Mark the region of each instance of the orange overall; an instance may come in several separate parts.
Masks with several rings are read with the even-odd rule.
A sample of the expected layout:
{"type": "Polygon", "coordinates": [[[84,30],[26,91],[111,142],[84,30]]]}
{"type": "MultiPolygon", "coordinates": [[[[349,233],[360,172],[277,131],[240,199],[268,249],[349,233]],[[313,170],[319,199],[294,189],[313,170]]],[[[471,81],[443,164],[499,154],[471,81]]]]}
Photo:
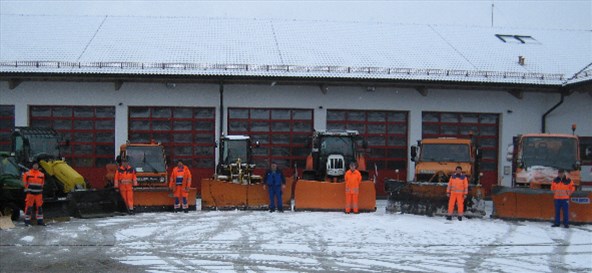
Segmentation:
{"type": "Polygon", "coordinates": [[[36,209],[36,218],[39,223],[43,223],[43,209],[42,211],[43,200],[42,195],[45,178],[44,174],[40,170],[31,169],[22,175],[22,179],[25,189],[26,193],[25,206],[25,223],[27,224],[30,222],[33,211],[33,205],[36,209]]]}
{"type": "Polygon", "coordinates": [[[457,204],[458,212],[458,216],[463,216],[464,212],[464,198],[468,193],[468,181],[467,177],[463,174],[458,175],[454,174],[450,178],[448,183],[447,192],[450,196],[448,207],[448,215],[452,215],[454,208],[455,203],[457,204]]]}
{"type": "Polygon", "coordinates": [[[187,199],[189,195],[189,188],[191,185],[192,176],[189,168],[184,165],[174,167],[170,176],[169,188],[173,191],[175,197],[174,206],[175,212],[181,208],[181,199],[182,201],[182,210],[188,210],[188,204],[187,199]]]}
{"type": "Polygon", "coordinates": [[[358,199],[359,201],[359,189],[361,182],[362,178],[361,173],[357,170],[348,170],[345,175],[345,200],[346,204],[345,207],[345,212],[348,213],[350,212],[352,207],[354,213],[359,213],[358,199]]]}
{"type": "Polygon", "coordinates": [[[129,211],[133,211],[134,209],[133,190],[133,186],[138,186],[135,170],[130,166],[124,167],[126,166],[120,166],[115,174],[114,181],[114,188],[119,189],[121,195],[129,211]]]}

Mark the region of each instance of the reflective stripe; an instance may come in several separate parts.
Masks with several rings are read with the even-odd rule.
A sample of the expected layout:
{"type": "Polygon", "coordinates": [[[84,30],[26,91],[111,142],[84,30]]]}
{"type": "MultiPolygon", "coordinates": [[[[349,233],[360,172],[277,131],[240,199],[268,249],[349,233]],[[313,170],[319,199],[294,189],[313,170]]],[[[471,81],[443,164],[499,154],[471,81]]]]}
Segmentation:
{"type": "Polygon", "coordinates": [[[124,179],[119,181],[121,182],[119,183],[124,184],[131,184],[133,181],[129,179],[124,179]]]}
{"type": "Polygon", "coordinates": [[[176,185],[182,185],[183,181],[183,176],[177,176],[176,179],[176,185]]]}

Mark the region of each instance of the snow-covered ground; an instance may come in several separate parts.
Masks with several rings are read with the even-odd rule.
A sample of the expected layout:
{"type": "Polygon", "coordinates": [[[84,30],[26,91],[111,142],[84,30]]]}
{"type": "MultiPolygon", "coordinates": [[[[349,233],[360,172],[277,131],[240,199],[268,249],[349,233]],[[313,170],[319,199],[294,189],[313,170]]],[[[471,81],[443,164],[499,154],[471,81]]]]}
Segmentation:
{"type": "Polygon", "coordinates": [[[485,218],[448,221],[440,217],[431,217],[384,213],[385,201],[379,201],[377,212],[352,215],[335,212],[298,212],[272,213],[261,211],[199,211],[186,214],[150,213],[99,219],[73,219],[67,222],[54,222],[46,227],[25,227],[19,222],[17,228],[0,232],[0,272],[63,272],[67,271],[126,272],[513,272],[592,272],[592,226],[573,226],[569,229],[553,228],[546,222],[512,222],[485,218]]]}

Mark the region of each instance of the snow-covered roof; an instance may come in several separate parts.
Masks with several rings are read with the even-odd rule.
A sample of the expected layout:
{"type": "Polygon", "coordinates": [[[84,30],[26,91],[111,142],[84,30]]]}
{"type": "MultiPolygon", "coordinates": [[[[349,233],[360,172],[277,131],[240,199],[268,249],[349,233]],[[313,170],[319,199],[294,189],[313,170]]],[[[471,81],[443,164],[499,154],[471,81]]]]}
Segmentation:
{"type": "Polygon", "coordinates": [[[45,73],[134,74],[213,76],[293,77],[473,82],[563,85],[592,79],[592,30],[558,30],[426,25],[412,25],[370,22],[304,21],[294,20],[179,17],[1,15],[0,20],[0,72],[45,73]],[[524,64],[519,63],[519,56],[524,57],[524,64]]]}

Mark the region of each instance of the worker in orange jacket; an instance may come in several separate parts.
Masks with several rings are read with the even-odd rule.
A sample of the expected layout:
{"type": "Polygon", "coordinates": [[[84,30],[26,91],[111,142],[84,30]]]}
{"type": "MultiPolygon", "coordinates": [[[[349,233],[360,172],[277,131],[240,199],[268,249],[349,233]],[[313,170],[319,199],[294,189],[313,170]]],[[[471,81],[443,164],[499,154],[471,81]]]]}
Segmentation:
{"type": "Polygon", "coordinates": [[[567,177],[565,170],[560,169],[558,173],[558,177],[555,178],[551,184],[551,189],[554,194],[555,217],[553,227],[559,227],[560,223],[560,216],[562,210],[563,212],[563,223],[565,228],[569,228],[569,199],[571,195],[575,190],[575,187],[571,179],[567,177]]]}
{"type": "Polygon", "coordinates": [[[34,161],[32,168],[23,174],[22,179],[24,186],[26,194],[25,203],[25,226],[30,226],[30,221],[32,216],[33,210],[34,205],[36,209],[36,214],[37,224],[41,226],[45,226],[43,215],[43,211],[42,207],[43,203],[43,188],[45,180],[45,176],[39,169],[39,163],[34,161]]]}
{"type": "Polygon", "coordinates": [[[180,201],[182,200],[182,208],[185,213],[188,213],[188,203],[189,189],[191,185],[192,177],[191,173],[188,167],[184,165],[182,160],[178,159],[177,162],[177,167],[173,168],[172,172],[170,176],[169,188],[173,191],[175,197],[174,206],[174,212],[177,213],[181,207],[180,201]]]}
{"type": "Polygon", "coordinates": [[[448,213],[447,220],[451,220],[454,209],[455,203],[456,203],[458,211],[458,220],[461,221],[464,213],[464,200],[468,193],[468,180],[467,176],[462,173],[462,166],[457,166],[454,174],[450,177],[447,188],[447,195],[449,198],[448,209],[448,213]]]}
{"type": "Polygon", "coordinates": [[[356,169],[357,165],[354,161],[349,164],[350,168],[345,174],[345,198],[346,204],[345,209],[345,213],[349,214],[352,208],[354,213],[359,213],[359,208],[358,204],[359,196],[359,190],[362,179],[361,173],[356,169]]]}
{"type": "Polygon", "coordinates": [[[127,158],[122,158],[122,165],[118,169],[115,174],[114,181],[114,188],[119,190],[120,193],[128,210],[128,214],[134,214],[133,186],[138,186],[136,171],[130,166],[127,158]]]}

